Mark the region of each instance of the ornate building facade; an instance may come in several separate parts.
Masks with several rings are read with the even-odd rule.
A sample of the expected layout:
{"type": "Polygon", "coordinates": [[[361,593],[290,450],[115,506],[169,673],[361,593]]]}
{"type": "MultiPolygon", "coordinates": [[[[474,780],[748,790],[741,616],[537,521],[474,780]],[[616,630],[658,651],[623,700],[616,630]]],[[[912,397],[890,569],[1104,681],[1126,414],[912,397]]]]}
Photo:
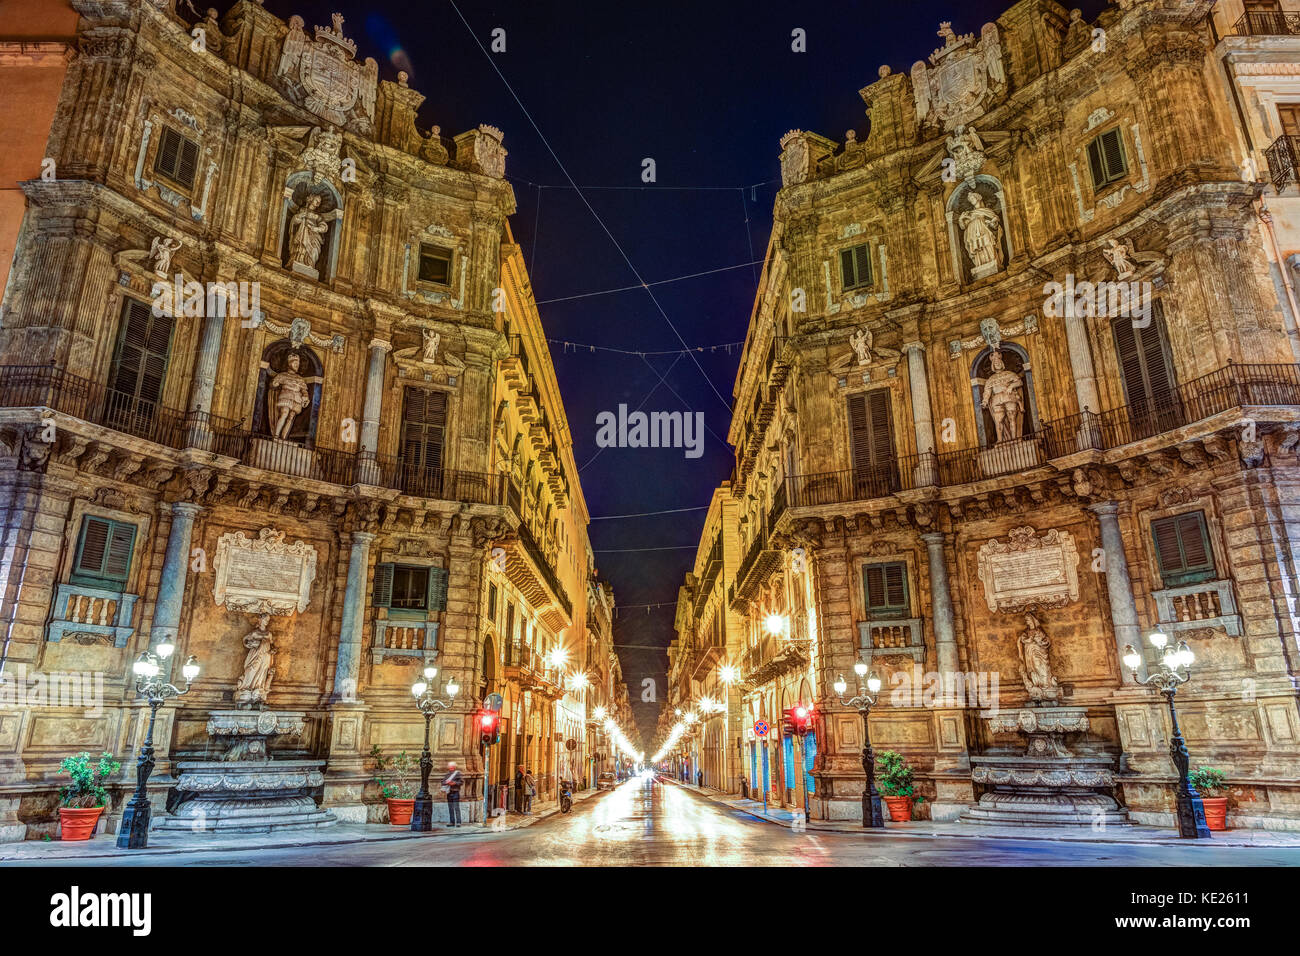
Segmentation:
{"type": "Polygon", "coordinates": [[[135,752],[149,712],[136,697],[131,662],[164,637],[201,662],[202,675],[185,698],[159,712],[152,796],[160,814],[177,782],[176,764],[211,752],[210,715],[239,708],[294,714],[274,753],[320,761],[305,785],[340,820],[380,819],[370,752],[419,751],[424,726],[410,687],[427,662],[461,685],[460,696],[432,722],[435,767],[455,759],[467,774],[466,813],[480,816],[485,773],[473,713],[494,693],[502,696],[502,745],[492,750],[491,784],[509,780],[512,765],[527,761],[552,792],[559,753],[583,744],[585,704],[567,676],[584,657],[590,553],[568,426],[524,266],[506,222],[514,207],[500,131],[484,125],[451,138],[415,124],[423,95],[358,57],[341,17],[310,30],[298,15],[284,21],[253,0],[238,1],[220,19],[183,17],[170,0],[72,1],[78,31],[44,154],[55,159],[55,177],[24,176],[25,209],[0,320],[0,430],[7,466],[0,470],[0,619],[7,681],[44,673],[94,677],[97,705],[74,709],[53,698],[0,701],[0,833],[15,840],[50,829],[60,758],[78,750],[135,752]]]}
{"type": "MultiPolygon", "coordinates": [[[[733,498],[740,504],[742,558],[728,587],[730,607],[743,617],[745,723],[764,718],[779,736],[783,708],[811,704],[815,727],[804,743],[807,801],[812,817],[855,818],[863,785],[861,720],[831,689],[863,659],[885,685],[869,722],[874,747],[899,751],[915,768],[925,816],[995,821],[1023,784],[1063,791],[1033,803],[1042,820],[1170,823],[1175,776],[1167,708],[1152,689],[1138,685],[1121,659],[1132,644],[1156,667],[1149,631],[1186,641],[1197,658],[1177,703],[1193,764],[1224,769],[1232,788],[1234,826],[1300,827],[1300,716],[1297,712],[1295,611],[1300,367],[1279,257],[1257,211],[1263,186],[1242,163],[1240,120],[1218,54],[1254,42],[1216,35],[1209,0],[1120,0],[1091,24],[1051,0],[1023,0],[965,36],[942,23],[939,47],[901,74],[885,66],[862,92],[869,126],[838,141],[797,129],[783,137],[775,223],[735,390],[733,498]]],[[[800,800],[799,772],[785,753],[746,772],[780,804],[800,800]]]]}

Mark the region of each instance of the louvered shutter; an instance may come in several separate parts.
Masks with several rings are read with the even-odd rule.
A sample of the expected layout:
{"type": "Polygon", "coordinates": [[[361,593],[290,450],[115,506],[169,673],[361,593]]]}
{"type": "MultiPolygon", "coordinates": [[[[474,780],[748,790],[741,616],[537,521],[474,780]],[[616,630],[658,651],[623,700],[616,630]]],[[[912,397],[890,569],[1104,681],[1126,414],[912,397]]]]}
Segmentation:
{"type": "Polygon", "coordinates": [[[907,606],[906,575],[906,565],[900,562],[870,565],[864,568],[865,603],[870,616],[885,616],[905,613],[907,606]]]}
{"type": "Polygon", "coordinates": [[[87,515],[83,520],[81,538],[74,564],[73,578],[89,579],[98,583],[124,586],[129,575],[134,542],[137,529],[135,525],[87,515]]]}
{"type": "Polygon", "coordinates": [[[507,603],[506,608],[506,630],[507,640],[513,644],[515,637],[515,625],[514,621],[515,615],[515,609],[513,604],[507,603]]]}
{"type": "Polygon", "coordinates": [[[147,304],[128,298],[124,303],[121,335],[111,378],[111,389],[118,394],[110,397],[114,407],[129,409],[132,414],[151,418],[161,398],[168,364],[174,319],[165,315],[155,315],[147,304]]]}
{"type": "Polygon", "coordinates": [[[1104,166],[1101,147],[1099,140],[1094,138],[1087,146],[1088,160],[1094,188],[1099,188],[1106,184],[1104,166]]]}
{"type": "Polygon", "coordinates": [[[87,516],[83,520],[82,535],[76,567],[78,573],[96,576],[102,575],[111,529],[111,521],[87,516]]]}
{"type": "Polygon", "coordinates": [[[905,566],[898,563],[885,566],[884,584],[885,588],[884,595],[886,604],[889,608],[896,609],[902,608],[906,601],[905,578],[905,566]]]}
{"type": "Polygon", "coordinates": [[[1119,129],[1115,129],[1103,134],[1100,138],[1100,146],[1108,180],[1112,182],[1122,177],[1126,172],[1126,163],[1123,151],[1121,135],[1119,129]]]}
{"type": "Polygon", "coordinates": [[[1213,557],[1208,538],[1208,532],[1202,512],[1191,512],[1153,521],[1151,527],[1160,574],[1165,587],[1175,587],[1211,579],[1216,573],[1213,557]]]}
{"type": "Polygon", "coordinates": [[[853,250],[846,249],[841,252],[842,289],[852,288],[855,284],[855,278],[853,250]]]}
{"type": "Polygon", "coordinates": [[[445,568],[430,567],[428,573],[428,596],[427,609],[431,612],[439,612],[446,609],[448,578],[448,572],[445,568]]]}
{"type": "Polygon", "coordinates": [[[394,564],[385,562],[376,564],[372,592],[372,605],[379,607],[390,607],[392,600],[392,591],[394,571],[394,564]]]}
{"type": "Polygon", "coordinates": [[[1161,304],[1158,300],[1154,305],[1151,323],[1139,329],[1130,317],[1118,317],[1113,324],[1118,361],[1121,371],[1126,401],[1135,433],[1131,438],[1140,438],[1181,424],[1182,413],[1165,338],[1161,304]]]}
{"type": "Polygon", "coordinates": [[[872,565],[864,569],[864,585],[865,591],[864,598],[866,607],[869,612],[876,610],[878,597],[884,593],[884,570],[882,565],[872,565]]]}
{"type": "Polygon", "coordinates": [[[182,137],[177,166],[176,180],[188,187],[193,186],[198,163],[198,145],[187,138],[182,137]]]}
{"type": "Polygon", "coordinates": [[[154,169],[172,178],[176,177],[181,141],[181,137],[174,130],[164,127],[161,135],[158,152],[155,157],[154,169]]]}
{"type": "Polygon", "coordinates": [[[896,490],[898,482],[894,464],[895,457],[892,430],[892,408],[889,393],[883,388],[850,397],[848,405],[854,473],[855,493],[859,496],[882,496],[896,490]]]}
{"type": "Polygon", "coordinates": [[[871,268],[868,245],[863,244],[858,246],[853,250],[855,255],[855,269],[856,285],[868,285],[871,281],[871,268]]]}
{"type": "Polygon", "coordinates": [[[119,522],[112,522],[104,563],[104,577],[125,584],[129,572],[136,529],[136,526],[119,522]]]}
{"type": "Polygon", "coordinates": [[[420,470],[427,475],[441,471],[446,417],[446,395],[440,392],[408,387],[405,391],[403,438],[403,455],[408,468],[420,470]]]}

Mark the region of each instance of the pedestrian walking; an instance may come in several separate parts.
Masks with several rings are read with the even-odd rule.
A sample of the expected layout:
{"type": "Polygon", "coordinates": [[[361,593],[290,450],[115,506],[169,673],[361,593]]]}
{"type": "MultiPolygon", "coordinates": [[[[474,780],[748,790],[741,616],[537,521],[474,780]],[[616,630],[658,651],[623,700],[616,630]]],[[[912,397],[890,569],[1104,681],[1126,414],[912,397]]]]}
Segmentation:
{"type": "Polygon", "coordinates": [[[525,793],[525,768],[523,764],[519,764],[514,779],[514,796],[515,812],[520,813],[524,813],[525,793]]]}
{"type": "Polygon", "coordinates": [[[452,761],[447,764],[448,772],[442,783],[442,790],[446,796],[450,828],[462,825],[460,809],[460,798],[463,776],[456,763],[452,761]]]}
{"type": "Polygon", "coordinates": [[[703,783],[704,775],[702,770],[697,770],[697,786],[703,789],[703,783]]]}

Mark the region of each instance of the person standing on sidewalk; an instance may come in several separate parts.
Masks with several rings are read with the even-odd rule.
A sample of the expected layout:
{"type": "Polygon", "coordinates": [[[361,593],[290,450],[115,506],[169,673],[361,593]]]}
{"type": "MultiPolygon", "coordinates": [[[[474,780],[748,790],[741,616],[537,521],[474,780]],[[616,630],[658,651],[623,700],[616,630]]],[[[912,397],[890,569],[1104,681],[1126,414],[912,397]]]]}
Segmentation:
{"type": "Polygon", "coordinates": [[[514,796],[515,812],[520,813],[524,813],[525,803],[525,787],[524,782],[525,770],[524,765],[519,764],[514,779],[514,796]]]}
{"type": "Polygon", "coordinates": [[[460,800],[461,787],[463,782],[463,776],[456,763],[453,761],[448,763],[448,772],[442,784],[442,789],[446,795],[450,827],[455,827],[461,825],[460,800]]]}
{"type": "Polygon", "coordinates": [[[535,784],[535,779],[530,768],[525,773],[523,780],[524,804],[524,808],[523,812],[528,815],[532,815],[532,801],[536,793],[535,784]]]}

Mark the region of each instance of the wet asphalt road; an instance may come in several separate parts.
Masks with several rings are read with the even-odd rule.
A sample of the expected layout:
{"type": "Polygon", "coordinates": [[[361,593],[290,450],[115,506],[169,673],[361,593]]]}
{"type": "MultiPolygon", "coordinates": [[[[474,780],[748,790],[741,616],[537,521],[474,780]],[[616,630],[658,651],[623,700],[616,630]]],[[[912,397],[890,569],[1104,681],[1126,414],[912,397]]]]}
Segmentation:
{"type": "Polygon", "coordinates": [[[678,787],[645,778],[633,778],[614,791],[580,802],[569,816],[557,814],[530,827],[493,834],[474,827],[418,839],[345,845],[200,852],[168,855],[144,853],[76,861],[76,866],[532,866],[925,866],[930,865],[1099,866],[1300,866],[1300,848],[1182,847],[941,837],[937,838],[791,831],[714,803],[678,787]]]}

